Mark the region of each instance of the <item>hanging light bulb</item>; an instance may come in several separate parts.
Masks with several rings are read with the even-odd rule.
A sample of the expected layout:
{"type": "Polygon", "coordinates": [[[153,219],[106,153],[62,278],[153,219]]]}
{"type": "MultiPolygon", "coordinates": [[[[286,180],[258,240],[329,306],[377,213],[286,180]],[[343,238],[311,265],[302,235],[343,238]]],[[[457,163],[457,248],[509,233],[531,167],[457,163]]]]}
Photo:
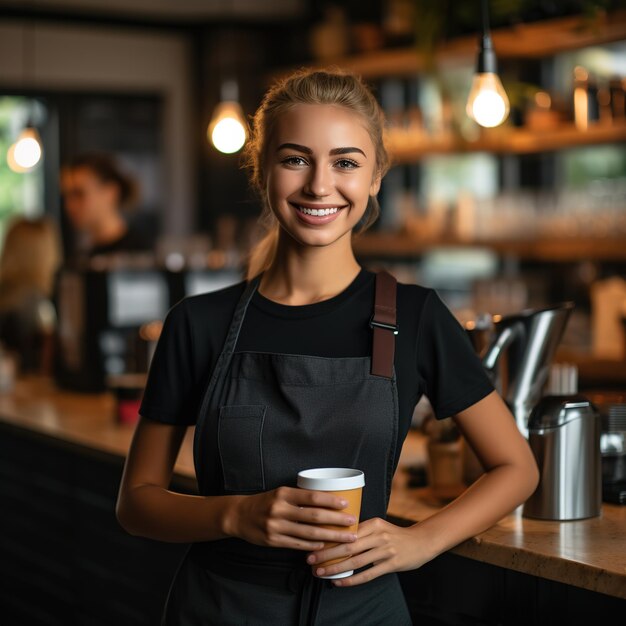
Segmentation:
{"type": "Polygon", "coordinates": [[[31,169],[40,161],[42,154],[42,147],[40,135],[34,126],[30,125],[23,129],[15,143],[15,159],[18,165],[26,169],[31,169]]]}
{"type": "Polygon", "coordinates": [[[11,145],[7,152],[7,163],[12,170],[19,173],[24,173],[33,169],[40,161],[43,153],[41,139],[37,130],[30,122],[21,132],[15,143],[11,145]]]}
{"type": "Polygon", "coordinates": [[[242,148],[246,139],[246,134],[245,121],[243,117],[243,112],[240,105],[234,101],[226,101],[220,103],[215,109],[213,117],[209,126],[209,133],[210,139],[215,148],[221,152],[229,154],[236,152],[242,148]]]}
{"type": "MultiPolygon", "coordinates": [[[[7,163],[12,170],[19,173],[25,173],[34,168],[40,161],[43,153],[41,138],[34,123],[37,118],[37,102],[32,100],[29,106],[30,110],[25,126],[19,135],[15,143],[11,145],[7,152],[7,163]]],[[[35,41],[34,31],[35,27],[35,21],[30,28],[23,28],[22,49],[22,55],[24,59],[24,79],[34,75],[35,41]]]]}
{"type": "Polygon", "coordinates": [[[500,80],[497,74],[485,72],[475,74],[468,99],[466,111],[469,117],[475,120],[480,126],[487,127],[494,127],[499,125],[507,118],[509,111],[509,102],[506,93],[500,80]]]}
{"type": "Polygon", "coordinates": [[[8,149],[6,158],[9,168],[13,171],[17,173],[24,173],[29,170],[27,170],[20,166],[17,162],[15,158],[15,151],[16,143],[12,143],[8,149]]]}
{"type": "Polygon", "coordinates": [[[509,111],[509,102],[508,98],[497,73],[497,63],[488,23],[488,17],[487,0],[482,0],[483,27],[480,40],[477,66],[468,98],[466,108],[467,115],[481,126],[486,127],[494,127],[499,125],[507,118],[509,111]]]}
{"type": "Polygon", "coordinates": [[[238,102],[238,92],[236,80],[224,81],[221,90],[221,101],[215,108],[207,133],[209,139],[216,149],[223,153],[230,154],[236,152],[242,148],[247,138],[247,125],[242,108],[238,102]]]}

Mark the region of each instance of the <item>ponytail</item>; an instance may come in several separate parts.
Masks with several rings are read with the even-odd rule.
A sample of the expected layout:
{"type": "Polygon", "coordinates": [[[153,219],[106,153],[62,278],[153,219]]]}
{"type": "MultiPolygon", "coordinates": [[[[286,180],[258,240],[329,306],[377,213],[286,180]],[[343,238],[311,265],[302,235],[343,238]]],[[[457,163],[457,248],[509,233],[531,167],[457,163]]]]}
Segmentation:
{"type": "Polygon", "coordinates": [[[252,247],[248,255],[246,266],[245,279],[249,281],[258,274],[268,269],[274,260],[276,253],[280,227],[279,223],[276,220],[274,225],[267,229],[264,235],[258,243],[252,247]]]}

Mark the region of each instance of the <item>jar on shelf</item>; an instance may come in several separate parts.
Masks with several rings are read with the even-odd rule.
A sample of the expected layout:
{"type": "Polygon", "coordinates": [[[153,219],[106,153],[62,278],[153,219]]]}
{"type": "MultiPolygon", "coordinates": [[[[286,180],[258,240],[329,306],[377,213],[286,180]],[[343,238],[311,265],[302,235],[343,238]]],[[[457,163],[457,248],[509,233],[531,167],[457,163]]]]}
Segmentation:
{"type": "Polygon", "coordinates": [[[335,5],[325,7],[324,20],[311,28],[309,41],[311,54],[318,60],[323,61],[330,61],[345,56],[349,51],[350,34],[348,20],[344,9],[335,5]]]}

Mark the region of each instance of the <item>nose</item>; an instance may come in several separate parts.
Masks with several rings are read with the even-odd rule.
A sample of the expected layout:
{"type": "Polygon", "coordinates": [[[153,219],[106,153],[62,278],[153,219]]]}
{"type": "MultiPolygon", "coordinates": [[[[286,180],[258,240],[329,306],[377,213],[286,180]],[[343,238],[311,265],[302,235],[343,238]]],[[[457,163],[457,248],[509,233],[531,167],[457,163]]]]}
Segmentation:
{"type": "Polygon", "coordinates": [[[310,168],[309,175],[304,188],[304,193],[317,197],[323,197],[329,195],[332,191],[332,174],[328,171],[328,167],[322,163],[319,163],[310,168]]]}

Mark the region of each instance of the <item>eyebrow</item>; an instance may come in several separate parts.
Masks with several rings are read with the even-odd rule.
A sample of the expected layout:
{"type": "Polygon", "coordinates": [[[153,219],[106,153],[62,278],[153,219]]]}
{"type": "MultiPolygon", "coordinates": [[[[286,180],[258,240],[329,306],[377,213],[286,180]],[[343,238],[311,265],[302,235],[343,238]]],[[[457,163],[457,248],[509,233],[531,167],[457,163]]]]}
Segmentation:
{"type": "MultiPolygon", "coordinates": [[[[329,151],[329,155],[336,155],[347,154],[357,152],[361,153],[365,157],[367,158],[364,152],[360,148],[354,147],[341,147],[339,148],[335,148],[329,151]]],[[[305,146],[293,143],[283,143],[276,149],[279,151],[286,148],[290,149],[294,149],[307,154],[312,154],[313,152],[311,149],[305,146]]]]}

